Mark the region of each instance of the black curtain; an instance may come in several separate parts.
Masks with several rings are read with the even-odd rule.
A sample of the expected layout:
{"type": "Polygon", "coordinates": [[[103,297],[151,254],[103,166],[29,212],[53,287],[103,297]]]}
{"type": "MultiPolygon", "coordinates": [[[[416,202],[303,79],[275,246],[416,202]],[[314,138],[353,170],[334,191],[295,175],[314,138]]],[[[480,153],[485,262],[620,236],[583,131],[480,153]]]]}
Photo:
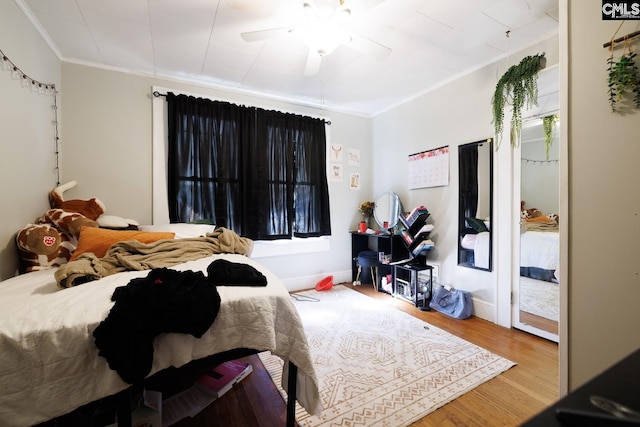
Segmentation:
{"type": "Polygon", "coordinates": [[[330,235],[329,200],[326,172],[326,138],[323,120],[296,115],[169,93],[167,97],[169,117],[168,190],[171,222],[209,221],[256,240],[263,240],[330,235]]]}
{"type": "Polygon", "coordinates": [[[478,145],[469,145],[459,148],[459,209],[460,213],[459,218],[459,230],[464,230],[468,228],[465,223],[465,218],[475,218],[477,213],[478,201],[478,145]]]}

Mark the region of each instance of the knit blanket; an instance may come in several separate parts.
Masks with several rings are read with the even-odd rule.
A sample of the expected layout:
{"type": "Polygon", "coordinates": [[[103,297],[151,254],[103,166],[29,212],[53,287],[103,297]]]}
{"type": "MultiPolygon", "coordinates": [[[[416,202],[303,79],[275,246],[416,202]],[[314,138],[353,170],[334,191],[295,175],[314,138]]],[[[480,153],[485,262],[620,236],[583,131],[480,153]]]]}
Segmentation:
{"type": "Polygon", "coordinates": [[[223,227],[219,228],[203,237],[176,239],[165,239],[150,243],[142,243],[134,240],[118,242],[112,245],[103,258],[98,258],[92,253],[84,253],[77,259],[61,266],[55,271],[55,278],[59,288],[68,288],[124,271],[145,270],[157,268],[169,267],[184,262],[198,259],[220,253],[233,253],[249,256],[253,248],[253,241],[223,227]]]}
{"type": "Polygon", "coordinates": [[[521,224],[521,232],[531,231],[552,232],[559,232],[559,227],[557,221],[545,222],[535,222],[521,221],[520,226],[521,224]]]}

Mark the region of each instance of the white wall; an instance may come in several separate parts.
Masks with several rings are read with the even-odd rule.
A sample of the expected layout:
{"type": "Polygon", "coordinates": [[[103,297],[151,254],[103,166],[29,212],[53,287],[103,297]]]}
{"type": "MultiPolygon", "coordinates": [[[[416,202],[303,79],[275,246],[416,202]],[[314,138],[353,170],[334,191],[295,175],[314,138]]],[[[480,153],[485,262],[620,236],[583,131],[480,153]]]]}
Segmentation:
{"type": "MultiPolygon", "coordinates": [[[[490,102],[498,79],[508,67],[520,61],[524,56],[546,52],[547,68],[558,63],[558,37],[554,36],[517,54],[510,54],[510,64],[502,62],[485,67],[421,96],[378,115],[373,120],[373,138],[375,182],[374,191],[378,192],[390,189],[398,193],[406,210],[423,203],[431,213],[430,221],[436,226],[432,235],[436,247],[429,256],[429,261],[440,265],[440,282],[473,292],[476,315],[510,327],[510,312],[505,308],[502,314],[498,312],[498,278],[501,267],[510,273],[511,249],[497,251],[496,247],[501,239],[507,243],[503,247],[510,248],[511,242],[510,220],[500,220],[500,211],[511,211],[511,199],[505,196],[511,194],[511,150],[507,136],[498,152],[494,156],[494,212],[492,228],[494,233],[493,272],[488,272],[457,266],[458,164],[458,145],[493,137],[493,129],[490,102]],[[409,154],[443,146],[450,146],[450,180],[448,186],[414,190],[407,190],[408,177],[405,165],[409,154]]],[[[506,282],[507,294],[511,286],[506,282]]],[[[505,280],[511,280],[508,273],[505,280]]]]}
{"type": "Polygon", "coordinates": [[[559,140],[557,130],[553,132],[554,136],[547,161],[542,129],[542,125],[535,126],[535,140],[522,141],[521,150],[521,157],[530,161],[521,161],[521,199],[526,200],[525,209],[537,208],[544,214],[559,213],[559,140]]]}
{"type": "MultiPolygon", "coordinates": [[[[570,301],[568,309],[569,323],[568,351],[569,359],[569,387],[573,389],[633,351],[640,347],[640,335],[637,331],[640,324],[640,310],[637,303],[640,299],[640,252],[636,244],[640,239],[640,199],[637,188],[640,177],[640,142],[640,109],[621,114],[612,113],[609,108],[607,94],[607,59],[611,53],[602,46],[611,39],[622,21],[601,21],[601,2],[596,0],[569,0],[568,39],[568,72],[570,77],[568,90],[569,192],[568,290],[570,301]]],[[[640,21],[625,21],[618,36],[640,30],[640,21]]],[[[633,43],[636,51],[640,45],[640,39],[636,38],[633,43]]]]}
{"type": "MultiPolygon", "coordinates": [[[[0,199],[2,203],[0,226],[0,280],[16,275],[18,262],[15,240],[17,231],[40,216],[49,208],[48,192],[57,185],[55,154],[55,137],[53,96],[38,94],[21,85],[21,80],[13,78],[10,70],[0,70],[0,179],[3,184],[0,188],[0,199]]],[[[0,6],[0,48],[11,61],[31,78],[43,83],[53,83],[60,88],[60,63],[14,1],[1,1],[0,6]]]]}
{"type": "MultiPolygon", "coordinates": [[[[64,123],[62,181],[78,180],[77,187],[64,194],[70,198],[98,197],[105,203],[107,213],[134,219],[142,223],[151,223],[152,112],[151,87],[156,85],[237,103],[314,116],[322,113],[317,109],[227,91],[184,84],[74,64],[64,63],[63,68],[64,104],[63,119],[64,123]]],[[[341,182],[330,181],[332,235],[329,252],[261,258],[261,262],[282,279],[289,290],[313,287],[321,279],[330,274],[335,275],[335,281],[351,281],[351,244],[349,230],[353,230],[360,218],[357,208],[362,201],[374,199],[370,180],[372,156],[370,119],[336,112],[322,112],[332,123],[329,130],[331,144],[343,144],[343,150],[358,149],[361,155],[361,166],[349,166],[345,154],[343,162],[343,178],[341,182]],[[348,179],[351,172],[361,173],[362,188],[357,191],[349,189],[348,179]]]]}

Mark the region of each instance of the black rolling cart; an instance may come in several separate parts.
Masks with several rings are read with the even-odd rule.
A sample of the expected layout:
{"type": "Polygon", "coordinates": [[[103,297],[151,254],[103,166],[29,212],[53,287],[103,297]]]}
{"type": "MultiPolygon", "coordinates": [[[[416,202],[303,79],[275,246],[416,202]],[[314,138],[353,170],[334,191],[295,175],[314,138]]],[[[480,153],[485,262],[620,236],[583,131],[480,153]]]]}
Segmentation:
{"type": "Polygon", "coordinates": [[[423,311],[430,311],[429,304],[431,297],[433,278],[433,266],[425,265],[406,263],[408,264],[398,264],[394,266],[395,270],[395,296],[406,300],[413,303],[418,308],[423,311]],[[428,279],[423,275],[420,272],[428,272],[428,279]]]}

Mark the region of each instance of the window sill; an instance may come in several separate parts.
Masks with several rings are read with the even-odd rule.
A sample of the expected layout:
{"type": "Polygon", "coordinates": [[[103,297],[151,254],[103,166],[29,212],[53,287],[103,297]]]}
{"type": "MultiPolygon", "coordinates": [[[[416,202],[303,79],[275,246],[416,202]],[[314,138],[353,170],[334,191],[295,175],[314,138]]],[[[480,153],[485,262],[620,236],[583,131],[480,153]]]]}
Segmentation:
{"type": "Polygon", "coordinates": [[[330,245],[328,237],[318,237],[314,238],[295,238],[291,240],[261,241],[254,241],[254,247],[250,258],[261,258],[275,256],[279,256],[329,251],[330,245]]]}

